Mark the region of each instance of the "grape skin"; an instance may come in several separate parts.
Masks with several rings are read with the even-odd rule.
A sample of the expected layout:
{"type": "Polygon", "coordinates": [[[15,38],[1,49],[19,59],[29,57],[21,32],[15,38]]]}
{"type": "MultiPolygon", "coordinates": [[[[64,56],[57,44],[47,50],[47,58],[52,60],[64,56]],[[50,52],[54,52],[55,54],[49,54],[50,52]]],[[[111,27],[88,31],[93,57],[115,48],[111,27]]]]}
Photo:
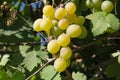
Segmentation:
{"type": "Polygon", "coordinates": [[[60,57],[64,58],[65,59],[69,59],[72,55],[72,51],[70,47],[62,47],[60,51],[60,57]]]}
{"type": "Polygon", "coordinates": [[[73,14],[76,10],[76,5],[72,2],[70,2],[65,5],[65,9],[68,14],[73,14]]]}
{"type": "Polygon", "coordinates": [[[57,70],[55,71],[62,72],[67,68],[67,64],[65,59],[61,58],[57,58],[54,62],[54,68],[57,70]]]}
{"type": "Polygon", "coordinates": [[[60,20],[59,19],[58,26],[61,30],[66,30],[69,25],[69,21],[65,18],[64,18],[60,20]]]}
{"type": "Polygon", "coordinates": [[[59,45],[62,46],[68,46],[70,42],[70,38],[67,34],[63,33],[60,35],[59,35],[57,40],[59,45]]]}
{"type": "Polygon", "coordinates": [[[43,20],[40,18],[36,20],[35,20],[33,24],[33,29],[38,32],[41,31],[40,22],[43,20]]]}
{"type": "Polygon", "coordinates": [[[109,13],[110,12],[113,10],[113,3],[110,1],[103,1],[101,5],[101,9],[105,12],[109,13]]]}
{"type": "Polygon", "coordinates": [[[81,29],[79,25],[73,24],[71,25],[67,28],[66,33],[67,34],[72,38],[74,38],[78,37],[81,33],[81,29]]]}
{"type": "Polygon", "coordinates": [[[52,40],[48,43],[47,48],[48,52],[51,52],[49,53],[54,54],[58,52],[60,48],[59,44],[58,44],[57,40],[52,40]]]}
{"type": "Polygon", "coordinates": [[[61,8],[57,8],[55,12],[55,18],[59,20],[65,17],[66,16],[66,12],[64,8],[60,7],[61,8]]]}

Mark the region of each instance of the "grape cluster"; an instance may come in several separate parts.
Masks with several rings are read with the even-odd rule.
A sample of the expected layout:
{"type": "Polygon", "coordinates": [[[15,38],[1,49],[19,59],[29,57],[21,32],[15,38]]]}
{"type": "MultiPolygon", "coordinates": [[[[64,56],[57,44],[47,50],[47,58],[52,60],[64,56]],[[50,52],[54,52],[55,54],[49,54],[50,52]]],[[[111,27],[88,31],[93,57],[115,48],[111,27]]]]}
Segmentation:
{"type": "Polygon", "coordinates": [[[107,0],[103,1],[104,0],[86,0],[86,6],[89,8],[93,8],[94,11],[101,11],[101,10],[105,12],[110,13],[113,9],[113,3],[111,1],[107,0]]]}
{"type": "Polygon", "coordinates": [[[87,33],[87,31],[85,27],[83,25],[85,22],[85,18],[82,16],[77,16],[75,13],[76,9],[76,5],[72,2],[68,2],[64,7],[62,6],[54,8],[53,6],[49,5],[45,5],[43,8],[43,17],[36,20],[35,21],[33,25],[33,29],[38,32],[43,31],[44,31],[49,35],[55,36],[54,37],[54,38],[48,42],[47,47],[48,52],[52,54],[56,59],[54,62],[54,66],[57,71],[59,72],[63,72],[70,64],[70,59],[73,53],[71,47],[69,46],[71,41],[71,38],[78,38],[82,39],[86,37],[87,33]]]}

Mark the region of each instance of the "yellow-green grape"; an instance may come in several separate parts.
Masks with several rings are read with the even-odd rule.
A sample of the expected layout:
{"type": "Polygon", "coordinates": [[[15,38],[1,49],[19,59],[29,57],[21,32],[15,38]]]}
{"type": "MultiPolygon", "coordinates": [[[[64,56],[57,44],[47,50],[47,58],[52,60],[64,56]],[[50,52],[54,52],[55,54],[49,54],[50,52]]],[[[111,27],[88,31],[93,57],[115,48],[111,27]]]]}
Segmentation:
{"type": "Polygon", "coordinates": [[[58,44],[57,40],[52,40],[48,43],[47,48],[48,52],[51,52],[49,53],[54,54],[58,52],[60,48],[59,44],[58,44]]]}
{"type": "Polygon", "coordinates": [[[50,5],[45,5],[43,8],[43,14],[48,17],[53,17],[54,15],[54,8],[50,5]]]}
{"type": "Polygon", "coordinates": [[[43,19],[48,18],[52,20],[54,19],[54,16],[51,16],[49,17],[43,14],[42,17],[43,19]]]}
{"type": "Polygon", "coordinates": [[[41,24],[42,19],[41,18],[36,20],[35,20],[33,24],[33,29],[38,32],[41,31],[40,22],[41,24]]]}
{"type": "Polygon", "coordinates": [[[85,23],[85,18],[82,16],[78,16],[75,21],[75,24],[77,24],[81,26],[82,25],[85,23]]]}
{"type": "Polygon", "coordinates": [[[85,27],[83,26],[81,26],[81,31],[82,31],[80,35],[77,37],[80,39],[84,39],[87,35],[87,31],[85,27]]]}
{"type": "Polygon", "coordinates": [[[66,17],[67,21],[68,20],[70,24],[75,23],[75,21],[77,17],[75,13],[71,14],[67,14],[66,17]]]}
{"type": "Polygon", "coordinates": [[[69,25],[69,21],[65,18],[61,19],[60,19],[58,23],[58,27],[62,30],[66,30],[69,25]]]}
{"type": "Polygon", "coordinates": [[[62,31],[64,30],[59,29],[58,27],[54,26],[51,31],[54,36],[57,37],[64,32],[62,31]]]}
{"type": "Polygon", "coordinates": [[[86,7],[91,8],[93,7],[93,2],[90,0],[86,0],[86,7]]]}
{"type": "Polygon", "coordinates": [[[93,4],[93,7],[100,7],[101,4],[103,0],[92,0],[93,4]]]}
{"type": "Polygon", "coordinates": [[[66,59],[67,67],[71,66],[70,65],[70,59],[66,59]]]}
{"type": "Polygon", "coordinates": [[[51,29],[52,27],[52,23],[51,19],[47,18],[46,18],[42,19],[42,20],[40,24],[41,29],[45,31],[47,31],[51,29]]]}
{"type": "Polygon", "coordinates": [[[76,6],[73,2],[69,2],[65,5],[65,9],[68,14],[73,14],[76,10],[76,6]]]}
{"type": "Polygon", "coordinates": [[[57,8],[55,12],[55,18],[59,20],[65,17],[66,16],[66,12],[64,8],[60,7],[61,8],[57,8]]]}
{"type": "Polygon", "coordinates": [[[110,13],[108,12],[111,12],[113,9],[113,3],[110,1],[103,1],[101,5],[101,7],[102,11],[110,13]]]}
{"type": "Polygon", "coordinates": [[[61,58],[57,58],[54,62],[54,68],[57,70],[55,71],[62,72],[67,68],[67,64],[65,59],[61,58]]]}
{"type": "Polygon", "coordinates": [[[66,46],[70,44],[70,38],[67,34],[63,33],[60,35],[59,35],[57,40],[59,45],[62,46],[66,46]]]}
{"type": "Polygon", "coordinates": [[[73,24],[71,25],[67,28],[66,33],[68,35],[72,38],[74,38],[78,37],[81,33],[81,27],[79,25],[73,24]]]}
{"type": "Polygon", "coordinates": [[[72,51],[70,47],[62,47],[60,50],[60,57],[64,58],[65,59],[69,59],[72,55],[72,51]]]}
{"type": "Polygon", "coordinates": [[[53,26],[57,26],[58,22],[56,19],[53,19],[52,22],[53,26]]]}

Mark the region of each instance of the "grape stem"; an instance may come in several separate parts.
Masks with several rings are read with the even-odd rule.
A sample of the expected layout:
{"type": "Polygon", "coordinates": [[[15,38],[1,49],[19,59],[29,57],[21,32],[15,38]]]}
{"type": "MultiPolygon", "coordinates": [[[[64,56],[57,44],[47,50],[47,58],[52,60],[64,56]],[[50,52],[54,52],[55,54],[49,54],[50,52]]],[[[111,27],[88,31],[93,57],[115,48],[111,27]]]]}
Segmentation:
{"type": "Polygon", "coordinates": [[[42,66],[39,68],[38,69],[37,71],[36,71],[28,77],[24,80],[29,80],[31,78],[35,75],[39,73],[43,68],[47,66],[47,65],[55,60],[55,58],[51,58],[53,59],[49,59],[48,62],[47,62],[42,66]]]}

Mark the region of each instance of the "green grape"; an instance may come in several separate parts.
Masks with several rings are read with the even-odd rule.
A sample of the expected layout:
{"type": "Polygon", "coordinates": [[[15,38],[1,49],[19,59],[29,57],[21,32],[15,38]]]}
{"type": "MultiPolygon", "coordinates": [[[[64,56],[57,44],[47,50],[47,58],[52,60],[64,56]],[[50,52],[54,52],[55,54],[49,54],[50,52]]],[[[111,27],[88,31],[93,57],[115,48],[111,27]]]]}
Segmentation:
{"type": "Polygon", "coordinates": [[[101,6],[102,11],[109,13],[110,12],[113,10],[113,3],[110,1],[103,1],[101,5],[101,6]]]}
{"type": "Polygon", "coordinates": [[[75,24],[72,24],[67,28],[66,33],[67,34],[72,38],[74,38],[78,37],[81,33],[81,27],[80,26],[75,24]]]}
{"type": "Polygon", "coordinates": [[[67,67],[71,66],[70,65],[70,59],[66,59],[67,67]]]}
{"type": "Polygon", "coordinates": [[[54,8],[50,5],[45,5],[43,8],[43,14],[48,17],[53,17],[54,13],[54,8]]]}
{"type": "Polygon", "coordinates": [[[57,40],[52,40],[48,43],[47,48],[48,52],[51,52],[49,53],[54,54],[58,52],[60,48],[59,44],[58,44],[57,40]]]}
{"type": "Polygon", "coordinates": [[[59,29],[58,27],[54,26],[51,31],[54,36],[57,37],[64,32],[62,31],[64,30],[59,29]]]}
{"type": "Polygon", "coordinates": [[[100,7],[100,6],[102,2],[102,0],[92,0],[93,4],[93,7],[100,7]]]}
{"type": "Polygon", "coordinates": [[[65,9],[68,14],[72,14],[75,13],[76,9],[76,5],[72,2],[68,2],[65,6],[65,9]]]}
{"type": "Polygon", "coordinates": [[[40,22],[41,24],[42,19],[41,18],[36,20],[35,20],[33,24],[33,29],[38,32],[41,31],[40,22]]]}
{"type": "Polygon", "coordinates": [[[57,8],[55,12],[55,18],[59,20],[65,17],[66,16],[66,12],[64,8],[60,7],[61,8],[57,8]]]}
{"type": "Polygon", "coordinates": [[[72,55],[72,51],[70,47],[62,47],[60,50],[60,57],[64,58],[65,59],[69,59],[72,55]]]}
{"type": "Polygon", "coordinates": [[[63,33],[60,35],[59,35],[57,40],[59,45],[62,46],[66,46],[70,44],[70,38],[67,34],[63,33]]]}
{"type": "Polygon", "coordinates": [[[85,18],[82,16],[78,16],[75,21],[75,24],[77,24],[81,26],[85,23],[85,18]]]}
{"type": "Polygon", "coordinates": [[[53,26],[57,26],[58,22],[56,19],[53,19],[52,22],[53,26]]]}
{"type": "Polygon", "coordinates": [[[52,26],[52,22],[51,19],[47,18],[45,18],[41,21],[40,25],[41,29],[45,31],[47,31],[51,29],[53,25],[52,26]]]}
{"type": "Polygon", "coordinates": [[[70,24],[74,23],[77,17],[75,13],[73,14],[67,14],[66,17],[67,21],[68,20],[70,24]]]}
{"type": "Polygon", "coordinates": [[[86,0],[86,7],[91,8],[93,7],[93,4],[91,0],[86,0]]]}
{"type": "Polygon", "coordinates": [[[80,35],[77,37],[80,39],[84,39],[87,35],[87,31],[85,27],[83,26],[81,26],[81,31],[82,31],[80,35]]]}
{"type": "Polygon", "coordinates": [[[62,30],[66,30],[69,25],[69,21],[65,18],[61,19],[60,19],[58,23],[58,27],[62,30]]]}
{"type": "Polygon", "coordinates": [[[67,68],[67,64],[65,59],[61,58],[57,58],[54,62],[54,68],[57,70],[55,71],[62,72],[67,68]]]}

